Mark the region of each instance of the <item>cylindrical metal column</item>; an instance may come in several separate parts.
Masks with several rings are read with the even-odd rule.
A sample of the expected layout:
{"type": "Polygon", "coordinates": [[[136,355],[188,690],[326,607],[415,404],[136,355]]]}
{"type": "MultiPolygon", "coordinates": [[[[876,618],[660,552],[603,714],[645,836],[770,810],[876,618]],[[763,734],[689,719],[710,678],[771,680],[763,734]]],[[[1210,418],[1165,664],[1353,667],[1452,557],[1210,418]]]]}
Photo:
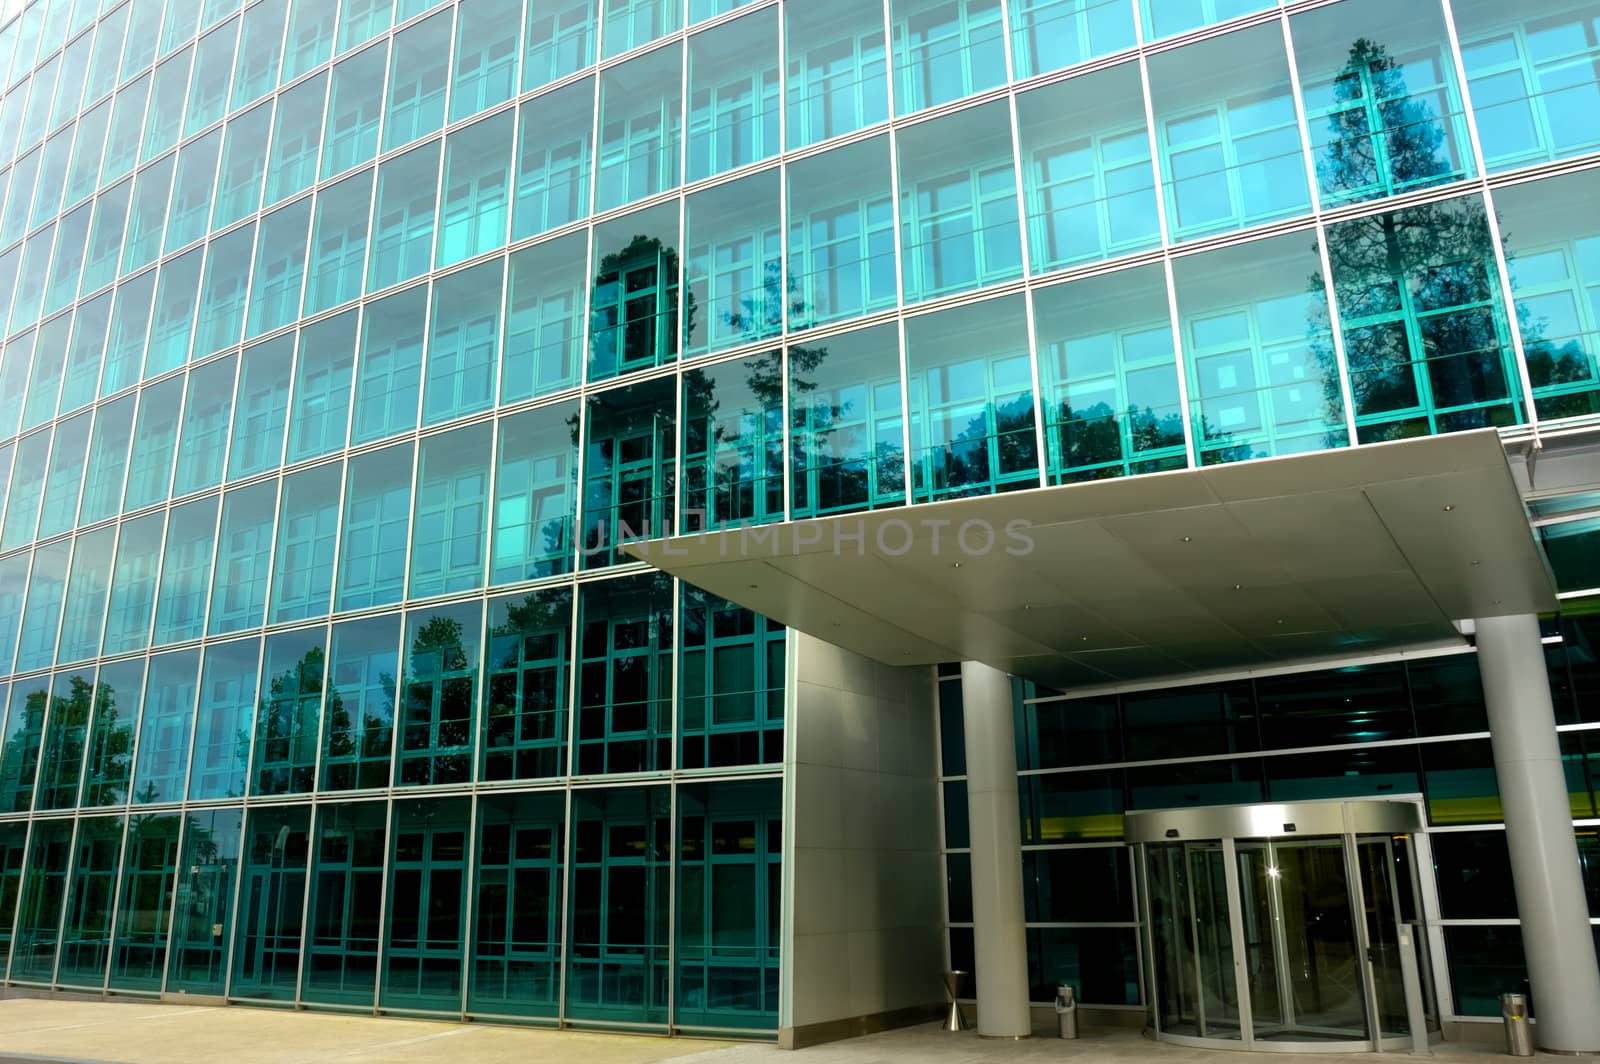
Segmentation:
{"type": "Polygon", "coordinates": [[[1537,1043],[1541,1048],[1566,1052],[1600,1052],[1600,977],[1579,861],[1537,618],[1531,615],[1479,619],[1475,623],[1477,646],[1525,953],[1534,997],[1537,1043]]]}
{"type": "Polygon", "coordinates": [[[962,664],[961,681],[966,752],[968,806],[970,829],[978,1033],[988,1037],[1027,1037],[1031,1032],[1021,861],[1021,831],[1010,679],[1005,673],[983,664],[969,661],[962,664]]]}

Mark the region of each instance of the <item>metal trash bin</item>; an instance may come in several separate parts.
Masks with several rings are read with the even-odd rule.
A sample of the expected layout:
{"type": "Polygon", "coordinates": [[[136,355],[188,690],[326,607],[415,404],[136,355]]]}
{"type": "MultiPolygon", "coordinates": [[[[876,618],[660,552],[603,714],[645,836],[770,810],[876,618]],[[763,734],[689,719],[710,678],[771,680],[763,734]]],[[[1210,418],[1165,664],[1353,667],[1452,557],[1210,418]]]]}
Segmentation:
{"type": "Polygon", "coordinates": [[[1534,1055],[1534,1043],[1528,1015],[1526,995],[1519,993],[1506,993],[1501,995],[1501,1009],[1506,1042],[1506,1053],[1511,1056],[1530,1057],[1534,1055]]]}
{"type": "Polygon", "coordinates": [[[1057,987],[1054,1005],[1058,1029],[1058,1037],[1065,1039],[1075,1039],[1079,1037],[1077,1006],[1074,989],[1069,985],[1062,985],[1057,987]]]}

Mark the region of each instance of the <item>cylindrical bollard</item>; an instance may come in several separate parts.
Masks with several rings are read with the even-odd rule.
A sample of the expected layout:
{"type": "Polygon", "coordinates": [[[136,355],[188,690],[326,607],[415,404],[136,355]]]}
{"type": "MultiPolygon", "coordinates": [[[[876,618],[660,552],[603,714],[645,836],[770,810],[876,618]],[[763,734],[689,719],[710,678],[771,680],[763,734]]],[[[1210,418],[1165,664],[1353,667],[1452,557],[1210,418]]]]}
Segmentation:
{"type": "Polygon", "coordinates": [[[1530,1057],[1534,1055],[1534,1043],[1528,1015],[1526,995],[1518,993],[1506,993],[1501,995],[1501,1005],[1506,1044],[1506,1053],[1511,1056],[1530,1057]]]}
{"type": "Polygon", "coordinates": [[[1058,1026],[1058,1036],[1063,1039],[1076,1039],[1079,1035],[1077,1009],[1074,990],[1070,985],[1057,986],[1055,1009],[1058,1026]]]}
{"type": "Polygon", "coordinates": [[[949,970],[944,973],[944,979],[949,1000],[949,1008],[944,1025],[945,1030],[952,1033],[967,1030],[970,1026],[960,1007],[959,1000],[961,981],[968,973],[961,970],[949,970]]]}

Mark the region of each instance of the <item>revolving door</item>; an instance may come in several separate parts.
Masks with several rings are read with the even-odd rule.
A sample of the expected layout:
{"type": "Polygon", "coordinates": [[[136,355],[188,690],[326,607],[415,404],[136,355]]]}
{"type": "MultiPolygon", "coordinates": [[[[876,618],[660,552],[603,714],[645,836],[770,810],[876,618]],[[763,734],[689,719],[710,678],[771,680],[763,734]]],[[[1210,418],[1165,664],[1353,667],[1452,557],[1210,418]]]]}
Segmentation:
{"type": "Polygon", "coordinates": [[[1431,1037],[1439,1027],[1423,926],[1414,837],[1421,820],[1417,806],[1401,801],[1334,801],[1129,813],[1125,822],[1126,838],[1138,848],[1151,1020],[1156,1038],[1181,1044],[1275,1051],[1361,1051],[1410,1048],[1416,1029],[1431,1037]]]}

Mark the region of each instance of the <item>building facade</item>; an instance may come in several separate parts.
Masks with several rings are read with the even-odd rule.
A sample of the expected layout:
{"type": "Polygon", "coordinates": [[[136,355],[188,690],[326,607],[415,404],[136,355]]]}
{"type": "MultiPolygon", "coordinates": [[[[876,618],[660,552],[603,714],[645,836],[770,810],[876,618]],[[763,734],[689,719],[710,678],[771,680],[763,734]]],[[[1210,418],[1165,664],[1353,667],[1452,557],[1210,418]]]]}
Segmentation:
{"type": "MultiPolygon", "coordinates": [[[[973,848],[960,668],[870,660],[846,638],[636,557],[623,544],[1030,492],[1073,498],[1094,486],[1498,429],[1554,584],[1539,603],[1574,832],[1586,868],[1598,860],[1600,462],[1584,451],[1600,434],[1600,12],[1586,0],[882,0],[0,0],[0,949],[5,984],[339,1009],[769,1036],[912,1011],[940,999],[940,971],[974,967],[973,848]],[[1565,472],[1547,487],[1528,456],[1549,450],[1565,472]]],[[[1016,668],[1008,703],[1029,998],[1074,982],[1085,1004],[1137,1014],[1154,1005],[1124,812],[1178,806],[1409,795],[1422,809],[1436,892],[1425,915],[1438,1018],[1489,1017],[1526,971],[1485,693],[1471,640],[1385,638],[1343,654],[1077,672],[1016,668]]],[[[1587,889],[1600,920],[1600,864],[1587,889]]]]}

